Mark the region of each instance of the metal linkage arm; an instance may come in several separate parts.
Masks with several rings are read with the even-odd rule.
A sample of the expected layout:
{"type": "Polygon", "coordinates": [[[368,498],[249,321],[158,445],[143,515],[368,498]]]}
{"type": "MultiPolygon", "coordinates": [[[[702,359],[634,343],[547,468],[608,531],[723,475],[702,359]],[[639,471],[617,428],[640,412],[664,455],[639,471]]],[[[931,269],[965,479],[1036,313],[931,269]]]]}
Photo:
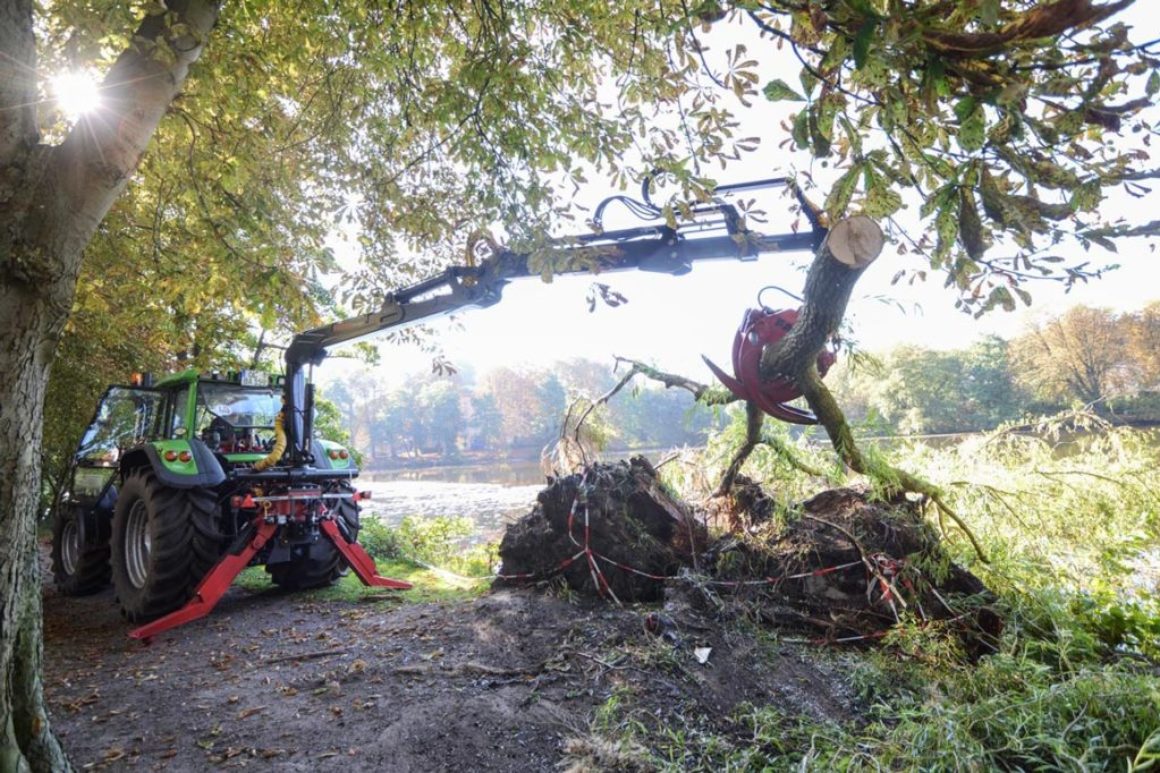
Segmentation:
{"type": "MultiPolygon", "coordinates": [[[[816,250],[826,233],[812,208],[790,180],[778,178],[718,187],[719,194],[782,186],[791,186],[812,228],[809,232],[767,235],[742,228],[743,220],[733,206],[718,200],[691,208],[692,221],[673,228],[665,223],[566,237],[550,245],[556,274],[640,270],[678,275],[689,273],[693,262],[724,259],[753,261],[762,253],[816,250]]],[[[354,341],[388,330],[399,330],[465,309],[488,307],[500,301],[503,288],[511,279],[540,275],[528,267],[529,255],[503,251],[475,266],[454,266],[435,276],[389,294],[378,311],[322,326],[296,335],[286,351],[286,383],[284,397],[291,467],[309,462],[311,397],[303,368],[323,361],[329,347],[354,341]]],[[[648,199],[649,179],[642,186],[643,203],[621,196],[611,197],[596,209],[597,222],[610,202],[633,202],[629,210],[643,219],[660,219],[662,211],[648,199]]]]}

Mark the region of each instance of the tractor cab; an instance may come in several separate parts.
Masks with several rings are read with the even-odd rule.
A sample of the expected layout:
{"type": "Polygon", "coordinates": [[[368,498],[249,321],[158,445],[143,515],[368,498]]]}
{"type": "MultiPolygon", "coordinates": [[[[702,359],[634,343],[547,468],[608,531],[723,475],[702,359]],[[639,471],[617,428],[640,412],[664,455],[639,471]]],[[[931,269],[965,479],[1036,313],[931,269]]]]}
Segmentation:
{"type": "Polygon", "coordinates": [[[215,373],[203,374],[193,369],[161,379],[157,386],[163,396],[163,406],[156,439],[177,441],[200,440],[214,454],[229,464],[251,464],[267,455],[274,446],[275,419],[281,409],[281,389],[272,384],[267,374],[250,371],[223,374],[215,373]]]}

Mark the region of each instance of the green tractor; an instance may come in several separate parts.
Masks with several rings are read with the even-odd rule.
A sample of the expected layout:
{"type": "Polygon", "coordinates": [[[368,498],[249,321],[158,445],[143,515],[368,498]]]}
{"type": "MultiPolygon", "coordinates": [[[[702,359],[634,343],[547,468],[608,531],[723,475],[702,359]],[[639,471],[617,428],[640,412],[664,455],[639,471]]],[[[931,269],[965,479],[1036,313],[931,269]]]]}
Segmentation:
{"type": "MultiPolygon", "coordinates": [[[[109,387],[78,447],[68,489],[54,510],[52,560],[56,586],[67,595],[85,595],[103,590],[111,580],[126,618],[137,623],[175,611],[189,601],[200,583],[239,537],[247,534],[255,512],[272,512],[277,521],[279,503],[266,495],[276,487],[259,476],[279,461],[283,451],[278,439],[282,396],[280,387],[262,373],[201,374],[190,369],[148,385],[109,387]]],[[[345,567],[339,548],[306,519],[295,519],[286,511],[277,540],[269,540],[253,561],[265,565],[274,583],[290,590],[333,584],[345,567]]],[[[311,483],[289,488],[316,496],[339,523],[349,542],[356,540],[359,526],[358,496],[349,483],[357,472],[349,451],[338,443],[314,439],[311,449],[315,474],[311,483]]]]}

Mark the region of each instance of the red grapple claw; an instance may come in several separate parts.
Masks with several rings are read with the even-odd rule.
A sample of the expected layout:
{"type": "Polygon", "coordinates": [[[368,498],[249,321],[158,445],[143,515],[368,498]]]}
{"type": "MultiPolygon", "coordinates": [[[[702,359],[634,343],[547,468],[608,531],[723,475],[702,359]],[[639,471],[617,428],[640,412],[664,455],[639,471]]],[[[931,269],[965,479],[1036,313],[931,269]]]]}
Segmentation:
{"type": "MultiPolygon", "coordinates": [[[[707,358],[702,358],[720,381],[738,398],[753,402],[769,415],[786,422],[798,424],[818,424],[813,413],[785,404],[801,395],[800,390],[788,379],[761,380],[760,363],[764,347],[775,343],[786,335],[798,319],[799,311],[795,309],[776,310],[760,309],[748,309],[735,335],[732,351],[733,376],[729,376],[707,358]]],[[[837,359],[831,350],[823,350],[817,357],[817,367],[820,375],[824,376],[837,359]]]]}

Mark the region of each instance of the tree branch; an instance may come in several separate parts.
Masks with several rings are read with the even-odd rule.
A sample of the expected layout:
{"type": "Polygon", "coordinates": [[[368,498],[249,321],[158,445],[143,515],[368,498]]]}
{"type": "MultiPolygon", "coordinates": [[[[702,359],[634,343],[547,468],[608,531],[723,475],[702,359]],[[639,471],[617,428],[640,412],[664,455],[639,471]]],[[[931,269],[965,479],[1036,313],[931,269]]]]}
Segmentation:
{"type": "Polygon", "coordinates": [[[144,17],[130,43],[109,70],[101,87],[102,103],[101,110],[78,122],[61,145],[54,147],[36,179],[29,181],[40,217],[28,219],[24,232],[17,239],[37,261],[27,266],[25,280],[49,287],[78,273],[81,252],[135,170],[153,134],[200,53],[218,15],[219,3],[212,0],[169,0],[166,13],[144,17]]]}
{"type": "MultiPolygon", "coordinates": [[[[641,375],[661,383],[667,388],[680,388],[692,393],[696,401],[708,406],[729,404],[740,399],[723,388],[702,384],[682,376],[665,372],[638,361],[618,356],[614,357],[618,364],[622,363],[631,365],[629,373],[621,380],[624,384],[634,376],[641,375]]],[[[620,387],[600,399],[604,401],[612,396],[620,387]]]]}
{"type": "Polygon", "coordinates": [[[37,143],[36,113],[36,57],[32,0],[0,0],[0,207],[4,204],[11,185],[16,181],[7,179],[13,161],[37,143]]]}
{"type": "Polygon", "coordinates": [[[1125,226],[1091,229],[1079,232],[1077,236],[1089,238],[1117,238],[1143,236],[1155,236],[1160,235],[1160,220],[1154,220],[1149,223],[1136,226],[1125,226]]]}
{"type": "Polygon", "coordinates": [[[1096,5],[1090,0],[1059,0],[1053,3],[1033,7],[997,32],[974,33],[960,32],[928,31],[923,36],[930,47],[945,56],[959,58],[985,58],[1000,52],[1013,43],[1019,41],[1053,37],[1075,28],[1096,24],[1133,4],[1136,0],[1123,0],[1103,5],[1096,5]]]}
{"type": "Polygon", "coordinates": [[[713,496],[722,496],[728,493],[732,486],[743,465],[760,441],[762,426],[764,422],[764,413],[753,401],[746,401],[746,439],[742,445],[735,453],[717,489],[713,496]]]}

